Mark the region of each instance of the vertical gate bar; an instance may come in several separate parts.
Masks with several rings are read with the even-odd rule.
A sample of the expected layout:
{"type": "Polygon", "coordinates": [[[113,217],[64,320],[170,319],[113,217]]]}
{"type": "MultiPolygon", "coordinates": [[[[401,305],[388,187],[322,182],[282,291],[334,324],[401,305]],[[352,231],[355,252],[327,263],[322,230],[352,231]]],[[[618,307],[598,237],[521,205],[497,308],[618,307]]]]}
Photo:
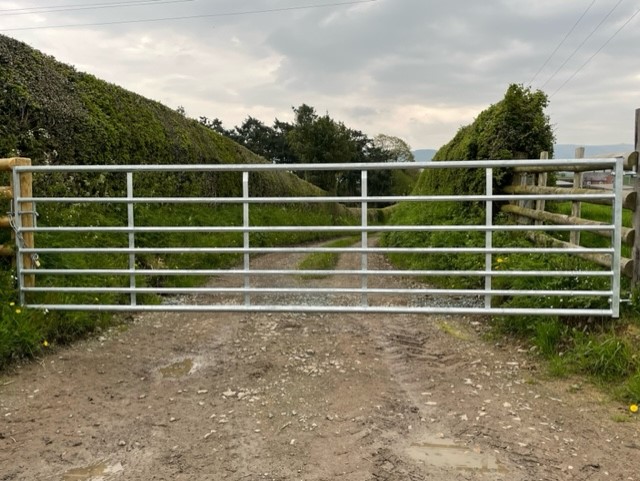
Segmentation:
{"type": "MultiPolygon", "coordinates": [[[[489,292],[492,288],[492,278],[491,274],[492,268],[492,255],[489,251],[485,257],[485,269],[488,273],[485,277],[485,290],[489,292]]],[[[486,168],[486,196],[493,196],[493,168],[486,168]]],[[[485,223],[486,227],[492,226],[493,214],[493,200],[486,200],[486,214],[485,223]]],[[[487,230],[485,234],[485,246],[488,250],[493,247],[493,230],[487,230]]],[[[485,308],[491,308],[492,298],[492,294],[485,294],[485,308]]]]}
{"type": "MultiPolygon", "coordinates": [[[[584,172],[574,172],[573,188],[583,188],[583,184],[584,172]]],[[[581,217],[581,207],[582,203],[578,200],[572,202],[571,215],[573,217],[581,217]]],[[[570,231],[570,243],[577,245],[580,245],[581,235],[581,231],[570,231]]],[[[575,159],[583,159],[585,156],[585,147],[579,147],[575,149],[575,159]]]]}
{"type": "MultiPolygon", "coordinates": [[[[368,233],[366,230],[368,223],[368,203],[364,200],[368,195],[368,170],[362,170],[361,173],[361,228],[361,245],[363,249],[368,249],[368,233]]],[[[368,283],[368,254],[365,250],[361,256],[361,268],[362,272],[361,279],[361,287],[363,291],[361,299],[361,306],[368,306],[368,297],[367,293],[368,283]]]]}
{"type": "MultiPolygon", "coordinates": [[[[129,253],[129,268],[131,272],[130,277],[130,287],[135,290],[136,287],[136,277],[135,273],[136,259],[135,253],[129,253]]],[[[126,175],[127,189],[127,199],[133,199],[134,195],[133,172],[129,171],[126,175]]],[[[127,208],[128,226],[131,230],[135,227],[134,208],[134,202],[127,202],[127,208]]],[[[128,238],[129,248],[131,249],[135,248],[135,232],[129,231],[128,238]]],[[[137,305],[137,296],[135,291],[132,291],[130,295],[130,303],[133,307],[137,305]]]]}
{"type": "Polygon", "coordinates": [[[615,197],[614,201],[613,220],[615,228],[612,242],[614,250],[612,261],[612,272],[613,276],[612,283],[612,290],[613,294],[611,302],[612,314],[613,318],[618,318],[620,314],[621,265],[622,221],[622,206],[623,188],[624,166],[624,160],[621,156],[616,159],[615,171],[614,188],[615,197]]]}
{"type": "Polygon", "coordinates": [[[251,303],[251,297],[249,292],[247,291],[250,287],[250,278],[249,274],[250,270],[250,255],[248,251],[250,247],[250,234],[248,230],[250,226],[249,209],[249,204],[247,200],[249,199],[249,172],[244,170],[242,174],[243,194],[243,225],[244,229],[243,236],[243,245],[245,250],[244,255],[244,289],[245,287],[244,302],[245,306],[249,306],[251,303]]]}
{"type": "Polygon", "coordinates": [[[13,194],[12,203],[12,211],[15,228],[16,264],[16,275],[18,283],[18,289],[20,305],[25,305],[24,280],[22,272],[23,270],[23,265],[22,244],[19,239],[21,234],[22,224],[22,217],[20,214],[19,216],[21,195],[20,190],[20,180],[19,175],[14,168],[11,173],[13,194]]]}

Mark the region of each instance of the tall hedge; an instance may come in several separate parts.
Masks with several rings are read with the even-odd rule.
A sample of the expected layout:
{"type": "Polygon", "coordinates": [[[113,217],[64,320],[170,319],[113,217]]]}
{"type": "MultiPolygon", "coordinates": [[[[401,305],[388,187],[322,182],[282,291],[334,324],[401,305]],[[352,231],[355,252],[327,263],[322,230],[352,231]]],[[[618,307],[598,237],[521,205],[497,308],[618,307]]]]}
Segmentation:
{"type": "MultiPolygon", "coordinates": [[[[510,85],[504,99],[481,112],[472,124],[461,127],[451,141],[439,149],[433,161],[496,160],[519,158],[538,158],[542,150],[552,153],[554,137],[548,116],[543,112],[548,102],[546,95],[539,91],[534,92],[519,85],[510,85]]],[[[474,202],[422,202],[418,203],[401,203],[394,209],[390,219],[391,224],[444,225],[484,225],[484,203],[474,202]]],[[[413,191],[418,195],[476,195],[485,193],[485,169],[424,169],[413,191]]],[[[459,232],[393,232],[384,236],[384,244],[391,246],[456,246],[479,247],[484,246],[484,234],[476,231],[459,232]]],[[[453,266],[460,268],[477,268],[481,260],[479,256],[456,254],[423,256],[418,259],[396,256],[395,261],[401,266],[440,269],[449,269],[453,266]]],[[[494,192],[499,192],[500,188],[511,181],[511,172],[507,169],[495,169],[494,174],[494,192]]],[[[474,285],[475,280],[468,280],[468,285],[474,285]]]]}
{"type": "MultiPolygon", "coordinates": [[[[432,160],[437,161],[474,160],[499,160],[523,158],[539,158],[541,152],[546,151],[553,155],[554,134],[549,118],[544,111],[548,104],[548,97],[541,91],[533,91],[520,85],[512,84],[508,88],[503,99],[480,113],[472,124],[461,127],[451,141],[439,149],[432,160]]],[[[484,173],[479,170],[451,170],[425,170],[416,187],[418,193],[432,193],[458,195],[483,193],[485,184],[484,173]]],[[[494,181],[497,189],[511,181],[509,171],[501,170],[494,181]]]]}
{"type": "MultiPolygon", "coordinates": [[[[163,105],[59,62],[19,41],[0,35],[0,153],[0,157],[22,156],[31,158],[34,164],[94,164],[111,165],[134,164],[257,163],[265,160],[231,140],[163,105]]],[[[147,176],[140,186],[139,194],[155,192],[169,195],[187,192],[191,195],[238,195],[238,187],[232,175],[215,175],[186,174],[172,176],[168,182],[164,176],[147,176]]],[[[122,184],[112,176],[73,175],[60,177],[59,181],[40,187],[46,189],[66,189],[68,193],[115,195],[122,184]]],[[[271,176],[251,176],[256,194],[280,194],[295,191],[309,193],[309,185],[291,175],[283,173],[271,176]]]]}

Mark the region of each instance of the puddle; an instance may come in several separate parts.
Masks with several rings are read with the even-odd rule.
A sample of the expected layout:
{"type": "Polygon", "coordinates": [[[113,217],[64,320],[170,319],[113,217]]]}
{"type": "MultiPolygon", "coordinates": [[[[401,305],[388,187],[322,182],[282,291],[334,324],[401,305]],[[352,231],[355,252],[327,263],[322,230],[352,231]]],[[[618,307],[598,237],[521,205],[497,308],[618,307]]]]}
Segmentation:
{"type": "Polygon", "coordinates": [[[120,473],[123,471],[123,467],[121,463],[118,463],[112,466],[107,465],[104,461],[87,467],[71,469],[64,474],[62,480],[65,481],[93,481],[104,480],[107,475],[120,473]]]}
{"type": "Polygon", "coordinates": [[[428,439],[423,442],[412,444],[408,449],[408,455],[413,459],[431,466],[435,467],[488,472],[501,470],[499,463],[495,457],[486,453],[481,453],[464,446],[459,446],[448,440],[444,439],[428,439]]]}
{"type": "Polygon", "coordinates": [[[91,466],[83,468],[78,468],[67,471],[63,476],[63,481],[88,481],[95,477],[105,475],[107,472],[108,466],[103,462],[98,464],[91,466]]]}
{"type": "Polygon", "coordinates": [[[171,364],[163,368],[158,369],[164,378],[177,378],[185,376],[189,374],[192,370],[194,366],[194,361],[191,359],[184,359],[184,360],[171,364]]]}

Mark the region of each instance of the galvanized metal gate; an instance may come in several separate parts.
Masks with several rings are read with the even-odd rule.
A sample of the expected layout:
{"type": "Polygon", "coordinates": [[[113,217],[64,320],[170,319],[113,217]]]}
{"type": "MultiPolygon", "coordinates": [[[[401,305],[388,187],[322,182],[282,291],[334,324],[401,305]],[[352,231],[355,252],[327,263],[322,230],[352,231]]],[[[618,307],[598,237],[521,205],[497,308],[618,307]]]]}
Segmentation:
{"type": "Polygon", "coordinates": [[[17,166],[13,172],[15,187],[19,174],[27,172],[33,173],[35,189],[32,197],[22,197],[17,189],[13,194],[13,219],[17,238],[33,233],[36,247],[28,248],[18,242],[17,273],[22,304],[28,307],[46,309],[117,311],[207,311],[356,312],[515,315],[579,315],[618,316],[620,305],[620,274],[623,162],[619,159],[565,160],[473,161],[418,163],[274,165],[268,164],[232,165],[30,166],[17,166]],[[520,166],[569,164],[607,166],[615,172],[615,189],[591,194],[509,195],[494,193],[494,169],[520,166]],[[486,190],[484,194],[460,196],[415,195],[399,196],[373,196],[368,193],[368,172],[415,169],[455,169],[485,169],[486,190]],[[608,199],[613,204],[611,224],[606,225],[494,225],[494,203],[523,200],[599,200],[608,199]],[[271,197],[251,196],[249,177],[271,171],[285,172],[292,171],[359,171],[360,196],[271,197]],[[371,203],[475,202],[485,208],[485,222],[481,225],[369,225],[371,203]],[[135,176],[151,173],[235,172],[241,182],[241,197],[138,197],[134,189],[135,176]],[[320,204],[358,205],[360,225],[251,225],[251,206],[267,204],[320,204]],[[136,225],[136,207],[199,204],[206,208],[227,204],[242,206],[242,225],[191,225],[188,218],[180,226],[136,225]],[[602,248],[494,247],[494,236],[498,231],[611,231],[611,246],[602,248]],[[611,270],[532,271],[500,268],[496,263],[503,256],[511,254],[570,254],[595,253],[611,256],[611,270]],[[23,226],[20,221],[26,205],[34,209],[46,205],[50,210],[57,205],[61,210],[96,205],[126,210],[126,223],[117,226],[77,225],[72,222],[46,226],[42,219],[35,226],[23,226]],[[421,270],[369,269],[371,256],[390,255],[474,254],[484,256],[484,268],[473,270],[421,270]],[[444,247],[383,247],[371,242],[371,234],[394,232],[484,232],[484,245],[444,247]],[[109,175],[110,182],[121,182],[123,195],[112,197],[95,195],[50,197],[39,195],[37,186],[46,184],[51,176],[94,175],[109,175]],[[310,254],[322,252],[359,257],[357,268],[348,269],[303,271],[297,268],[254,268],[251,261],[265,254],[310,254]],[[497,277],[543,277],[607,278],[609,288],[602,290],[536,290],[494,289],[493,284],[497,277]],[[252,235],[294,232],[305,230],[336,236],[357,232],[360,243],[349,247],[311,246],[253,246],[252,235]],[[149,255],[207,255],[232,254],[241,256],[240,265],[229,269],[172,269],[162,265],[139,267],[140,256],[149,255]],[[139,245],[139,237],[151,234],[186,234],[190,233],[241,234],[242,244],[214,247],[183,246],[139,245]],[[540,308],[504,308],[495,305],[495,300],[506,296],[553,297],[598,297],[608,300],[608,305],[599,309],[554,307],[540,308]],[[121,246],[95,244],[88,247],[47,243],[50,236],[62,233],[95,236],[117,234],[126,239],[121,246]],[[470,277],[484,279],[484,287],[476,289],[439,289],[414,281],[435,276],[470,277]],[[198,287],[150,286],[146,279],[179,276],[240,280],[237,284],[225,281],[198,287]],[[117,285],[74,285],[73,279],[80,276],[113,276],[126,281],[117,285]],[[340,287],[300,283],[309,276],[333,276],[357,281],[340,287]],[[126,260],[123,267],[105,269],[91,263],[91,257],[116,256],[126,260]],[[56,260],[63,256],[85,256],[82,268],[56,267],[56,260]],[[44,261],[40,268],[26,268],[22,263],[24,254],[39,257],[44,261]],[[172,295],[160,304],[140,302],[143,294],[172,295]],[[390,287],[380,280],[400,277],[415,280],[403,286],[390,287]],[[124,298],[106,305],[97,297],[105,293],[122,294],[124,298]],[[291,285],[269,284],[269,275],[294,279],[291,285]],[[70,302],[46,302],[52,293],[70,302]],[[35,276],[35,286],[24,283],[29,276],[35,276]],[[79,302],[75,299],[95,295],[95,299],[79,302]]]}

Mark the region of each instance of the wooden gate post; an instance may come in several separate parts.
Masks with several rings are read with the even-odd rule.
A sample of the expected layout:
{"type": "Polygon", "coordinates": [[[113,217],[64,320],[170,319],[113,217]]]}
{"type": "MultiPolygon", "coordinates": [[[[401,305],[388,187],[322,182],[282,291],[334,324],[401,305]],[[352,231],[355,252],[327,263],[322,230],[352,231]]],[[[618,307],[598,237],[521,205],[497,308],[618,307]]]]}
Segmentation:
{"type": "MultiPolygon", "coordinates": [[[[633,263],[632,287],[637,287],[640,282],[640,197],[640,162],[637,162],[634,168],[635,174],[633,184],[633,188],[636,195],[636,202],[633,220],[633,227],[636,234],[635,237],[632,255],[633,263]]],[[[635,150],[640,151],[640,109],[636,109],[635,122],[635,150]]]]}
{"type": "MultiPolygon", "coordinates": [[[[22,202],[18,205],[14,202],[15,210],[14,215],[20,215],[20,226],[30,228],[34,226],[34,206],[32,202],[22,202]]],[[[19,185],[17,190],[13,185],[13,176],[11,176],[11,186],[12,192],[18,191],[21,198],[28,197],[32,197],[32,174],[29,172],[19,174],[19,185]]],[[[31,160],[26,158],[13,158],[11,159],[3,159],[4,161],[0,166],[7,166],[11,171],[14,167],[21,166],[31,166],[31,160]]],[[[22,233],[22,248],[34,248],[34,236],[33,232],[22,233]]],[[[22,268],[31,270],[34,266],[32,254],[27,253],[22,255],[22,268]]],[[[35,277],[32,273],[31,275],[23,275],[22,283],[24,287],[33,287],[35,284],[35,277]]],[[[16,243],[21,242],[21,239],[16,239],[16,243]]]]}

